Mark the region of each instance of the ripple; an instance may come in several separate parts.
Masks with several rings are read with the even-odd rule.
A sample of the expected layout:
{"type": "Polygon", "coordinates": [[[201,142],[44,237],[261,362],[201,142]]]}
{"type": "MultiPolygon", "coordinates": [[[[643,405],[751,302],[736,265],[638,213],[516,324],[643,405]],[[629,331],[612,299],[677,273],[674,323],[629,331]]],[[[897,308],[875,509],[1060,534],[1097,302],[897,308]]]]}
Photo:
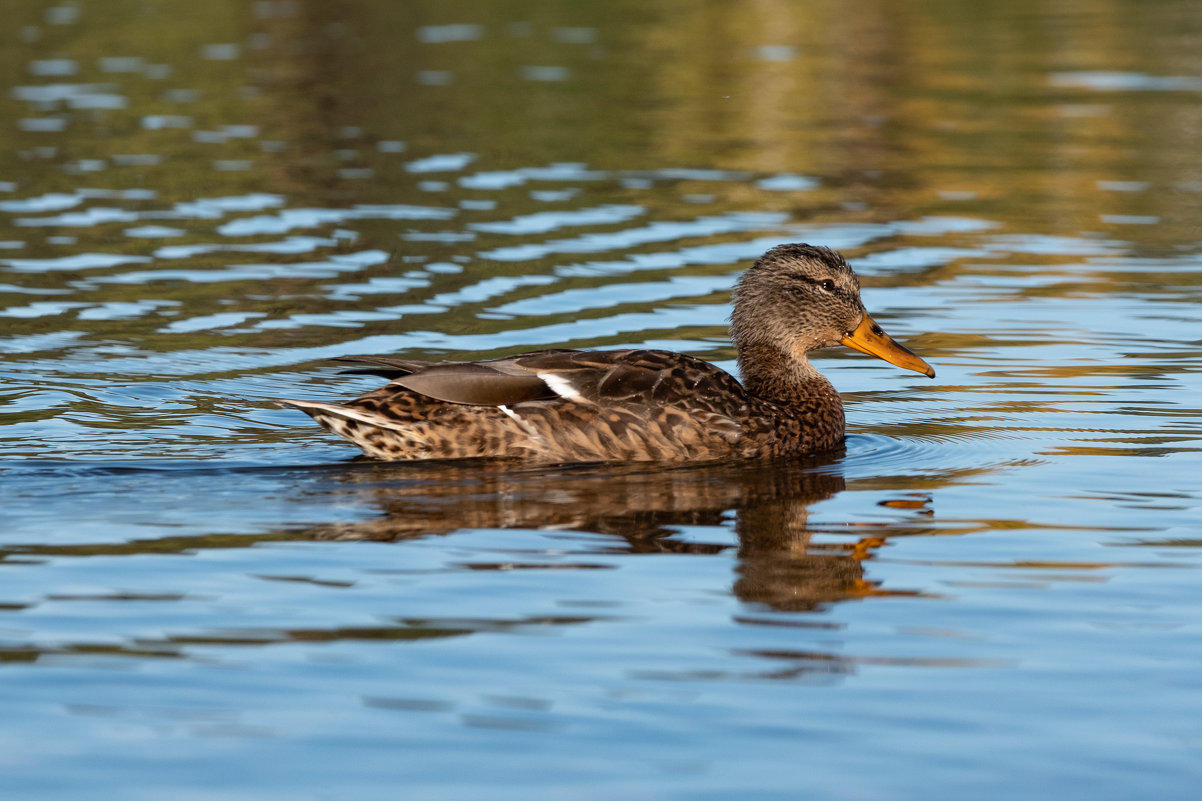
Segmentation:
{"type": "Polygon", "coordinates": [[[846,460],[851,465],[870,462],[874,467],[884,472],[894,469],[907,469],[917,463],[927,463],[932,456],[938,455],[941,449],[941,444],[927,439],[909,438],[899,438],[876,434],[861,434],[848,434],[846,460]]]}
{"type": "Polygon", "coordinates": [[[284,239],[270,242],[219,244],[203,244],[160,247],[154,251],[154,257],[161,259],[174,259],[187,258],[217,252],[236,252],[294,254],[311,252],[321,247],[330,247],[338,244],[338,240],[325,237],[299,236],[291,236],[284,239]]]}
{"type": "Polygon", "coordinates": [[[644,179],[652,181],[667,181],[671,182],[686,181],[697,181],[740,182],[749,180],[753,177],[753,173],[740,170],[723,170],[719,169],[669,167],[650,170],[626,170],[619,173],[622,178],[644,179]]]}
{"type": "Polygon", "coordinates": [[[337,284],[328,286],[329,292],[327,296],[330,300],[357,300],[366,296],[382,294],[403,294],[413,288],[430,286],[430,282],[428,278],[417,276],[411,277],[374,277],[365,282],[349,284],[337,284]]]}
{"type": "Polygon", "coordinates": [[[165,333],[187,333],[233,327],[254,318],[263,317],[262,313],[236,312],[227,312],[173,321],[159,330],[165,333]]]}
{"type": "Polygon", "coordinates": [[[34,217],[18,218],[14,220],[14,225],[29,227],[39,226],[72,227],[86,227],[115,222],[133,222],[139,218],[139,214],[124,209],[112,207],[92,207],[84,211],[78,212],[71,212],[49,217],[34,217]]]}
{"type": "Polygon", "coordinates": [[[43,76],[63,76],[74,75],[78,70],[78,65],[75,60],[64,58],[49,58],[47,59],[36,59],[29,62],[27,66],[28,70],[32,75],[43,76]]]}
{"type": "Polygon", "coordinates": [[[856,247],[893,233],[891,226],[866,224],[825,227],[789,226],[783,234],[746,240],[723,242],[686,247],[673,251],[632,254],[617,260],[592,261],[580,264],[571,264],[556,268],[556,275],[575,276],[617,275],[643,270],[675,269],[689,265],[704,265],[739,264],[759,257],[768,249],[782,243],[784,236],[810,241],[820,241],[836,248],[856,247]]]}
{"type": "Polygon", "coordinates": [[[571,76],[571,71],[565,66],[522,66],[519,73],[524,80],[535,82],[558,82],[567,81],[571,76]]]}
{"type": "Polygon", "coordinates": [[[75,207],[83,201],[83,197],[78,193],[61,193],[55,192],[25,199],[0,201],[0,211],[24,213],[39,213],[57,211],[75,207]]]}
{"type": "Polygon", "coordinates": [[[507,221],[503,221],[471,224],[467,227],[478,231],[511,235],[528,235],[545,233],[565,227],[618,224],[646,214],[646,210],[640,206],[626,205],[608,205],[599,207],[557,211],[540,212],[513,218],[507,221]]]}
{"type": "Polygon", "coordinates": [[[992,237],[986,242],[985,247],[991,250],[1013,253],[1092,256],[1110,255],[1124,251],[1127,247],[1126,243],[1113,240],[1076,238],[1076,237],[1029,234],[1020,236],[1014,235],[1003,235],[992,237]]]}
{"type": "Polygon", "coordinates": [[[856,259],[855,264],[856,271],[862,274],[883,271],[882,268],[893,270],[897,269],[918,270],[945,265],[959,259],[983,257],[989,255],[989,250],[948,247],[931,247],[907,247],[888,250],[867,254],[856,259]]]}
{"type": "Polygon", "coordinates": [[[1055,87],[1082,88],[1097,91],[1202,91],[1202,77],[1194,76],[1156,76],[1138,72],[1108,71],[1055,72],[1049,76],[1049,82],[1055,87]]]}
{"type": "Polygon", "coordinates": [[[146,65],[145,58],[133,56],[135,57],[101,57],[98,61],[98,67],[102,72],[113,73],[137,73],[142,72],[146,65]]]}
{"type": "Polygon", "coordinates": [[[16,272],[37,273],[56,271],[72,271],[102,269],[128,264],[146,263],[153,260],[144,256],[98,253],[81,253],[70,256],[39,259],[0,259],[0,264],[4,264],[16,272]]]}
{"type": "Polygon", "coordinates": [[[511,292],[521,287],[530,286],[542,286],[556,283],[558,279],[554,276],[542,275],[522,275],[518,276],[500,276],[488,278],[471,285],[452,292],[444,293],[432,297],[429,302],[432,305],[451,307],[472,303],[480,303],[511,292]]]}
{"type": "Polygon", "coordinates": [[[227,236],[248,236],[284,233],[295,228],[310,228],[357,219],[410,220],[446,220],[456,215],[459,210],[451,208],[401,205],[372,205],[346,209],[297,208],[285,210],[276,215],[264,215],[234,220],[218,227],[218,233],[227,236]]]}
{"type": "Polygon", "coordinates": [[[405,165],[406,171],[413,173],[451,172],[461,170],[465,168],[476,159],[476,155],[471,153],[446,154],[434,155],[415,160],[405,165]]]}
{"type": "Polygon", "coordinates": [[[573,188],[561,190],[531,190],[530,197],[537,201],[546,203],[559,202],[565,202],[570,200],[578,194],[580,190],[573,188]]]}
{"type": "Polygon", "coordinates": [[[124,231],[125,235],[134,238],[167,238],[181,236],[187,233],[182,229],[153,225],[148,225],[129,228],[124,231]]]}
{"type": "Polygon", "coordinates": [[[600,33],[597,28],[589,27],[556,27],[551,30],[551,39],[557,43],[568,44],[592,44],[598,42],[600,33]]]}
{"type": "Polygon", "coordinates": [[[67,98],[67,105],[73,109],[125,109],[129,103],[128,98],[122,94],[95,92],[93,93],[77,94],[67,98]]]}
{"type": "Polygon", "coordinates": [[[77,314],[77,319],[84,320],[120,320],[135,319],[145,316],[147,313],[161,308],[179,306],[180,302],[169,300],[141,300],[129,302],[113,301],[104,303],[97,306],[85,309],[77,314]]]}
{"type": "Polygon", "coordinates": [[[235,43],[214,43],[203,45],[200,50],[200,55],[202,59],[214,61],[227,61],[234,60],[240,57],[241,53],[241,46],[235,43]]]}
{"type": "Polygon", "coordinates": [[[184,115],[175,115],[154,114],[144,116],[141,121],[142,127],[147,130],[158,130],[178,128],[180,129],[193,127],[194,123],[193,117],[184,115]]]}
{"type": "Polygon", "coordinates": [[[724,215],[702,217],[686,221],[654,222],[645,226],[606,233],[591,233],[568,239],[560,239],[538,244],[530,244],[499,248],[480,254],[482,257],[505,261],[531,261],[557,253],[603,252],[630,248],[650,243],[776,227],[784,224],[788,219],[787,215],[768,212],[732,212],[724,215]]]}
{"type": "Polygon", "coordinates": [[[14,354],[21,354],[41,352],[61,351],[74,345],[85,336],[85,332],[64,330],[51,333],[0,337],[0,352],[14,354]]]}
{"type": "MultiPolygon", "coordinates": [[[[941,436],[911,436],[899,437],[870,433],[848,433],[846,455],[841,464],[848,479],[871,478],[902,475],[942,475],[945,481],[960,474],[965,477],[982,475],[1011,467],[1037,464],[1042,460],[1030,456],[1028,448],[1014,448],[1008,443],[1019,438],[1008,436],[1002,432],[964,431],[941,436]]],[[[854,425],[854,409],[849,421],[854,425]]]]}
{"type": "Polygon", "coordinates": [[[575,163],[555,163],[547,166],[498,171],[484,171],[460,178],[458,182],[460,186],[471,189],[494,190],[520,186],[532,181],[549,182],[574,182],[599,181],[610,177],[610,172],[591,170],[586,165],[575,163]]]}
{"type": "Polygon", "coordinates": [[[201,197],[183,204],[177,204],[176,208],[195,208],[225,212],[233,212],[254,211],[281,206],[285,204],[285,198],[281,195],[269,193],[248,193],[250,194],[213,197],[201,197]]]}
{"type": "Polygon", "coordinates": [[[163,157],[157,154],[134,154],[116,154],[111,157],[111,161],[114,165],[121,166],[133,166],[144,167],[157,165],[163,161],[163,157]]]}
{"type": "Polygon", "coordinates": [[[644,282],[637,284],[611,284],[606,286],[567,290],[557,293],[544,294],[537,297],[507,303],[492,309],[496,313],[533,316],[561,314],[564,309],[579,310],[614,307],[630,303],[632,298],[638,298],[640,303],[662,302],[673,299],[705,297],[716,292],[729,291],[735,275],[715,276],[680,276],[661,282],[644,282]]]}
{"type": "Polygon", "coordinates": [[[753,48],[751,52],[751,57],[759,61],[774,62],[788,62],[793,61],[797,58],[798,52],[796,47],[785,45],[762,45],[753,48]]]}
{"type": "Polygon", "coordinates": [[[416,37],[419,42],[426,43],[439,43],[477,41],[484,38],[484,29],[481,25],[461,23],[457,24],[430,25],[419,27],[416,31],[416,37]]]}
{"type": "Polygon", "coordinates": [[[58,289],[34,287],[25,287],[12,284],[0,284],[0,293],[35,295],[53,295],[70,294],[71,289],[58,289]]]}
{"type": "Polygon", "coordinates": [[[808,191],[816,188],[821,184],[817,179],[790,173],[783,173],[761,179],[756,184],[759,188],[770,191],[808,191]]]}
{"type": "Polygon", "coordinates": [[[325,278],[334,277],[342,273],[354,272],[366,266],[382,263],[387,260],[388,254],[378,251],[365,251],[361,253],[332,255],[327,261],[309,262],[246,264],[232,265],[224,268],[144,270],[91,278],[78,283],[83,287],[101,284],[123,284],[128,285],[167,281],[183,281],[191,283],[210,283],[263,280],[274,278],[325,278]]]}
{"type": "Polygon", "coordinates": [[[928,236],[955,233],[963,234],[980,232],[999,227],[999,222],[969,217],[947,216],[929,216],[918,220],[901,221],[894,224],[897,231],[911,235],[928,236]]]}

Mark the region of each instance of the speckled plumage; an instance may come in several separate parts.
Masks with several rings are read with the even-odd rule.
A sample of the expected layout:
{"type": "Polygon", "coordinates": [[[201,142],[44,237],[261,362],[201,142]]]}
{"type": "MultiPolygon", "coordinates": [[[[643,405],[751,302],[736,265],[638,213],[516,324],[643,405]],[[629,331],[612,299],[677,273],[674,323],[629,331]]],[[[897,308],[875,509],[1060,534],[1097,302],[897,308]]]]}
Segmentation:
{"type": "Polygon", "coordinates": [[[501,457],[543,462],[629,461],[697,461],[809,454],[838,448],[844,437],[844,408],[836,390],[807,360],[808,351],[842,342],[905,367],[934,375],[926,363],[889,339],[863,310],[856,276],[837,252],[807,245],[783,245],[769,251],[741,276],[736,291],[731,326],[744,384],[721,369],[694,357],[661,350],[572,351],[549,350],[472,363],[423,362],[385,357],[348,357],[343,360],[372,366],[354,371],[389,377],[389,383],[343,405],[284,399],[278,403],[305,411],[328,430],[359,446],[370,457],[389,460],[501,457]]]}

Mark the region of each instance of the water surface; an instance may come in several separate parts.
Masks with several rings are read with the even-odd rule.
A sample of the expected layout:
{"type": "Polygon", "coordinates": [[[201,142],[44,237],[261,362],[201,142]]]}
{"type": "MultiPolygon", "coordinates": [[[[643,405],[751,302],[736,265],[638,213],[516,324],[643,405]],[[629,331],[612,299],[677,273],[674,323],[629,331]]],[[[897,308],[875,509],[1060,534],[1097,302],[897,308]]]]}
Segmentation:
{"type": "Polygon", "coordinates": [[[1202,234],[1202,18],[1187,4],[1121,1],[1045,3],[531,3],[73,2],[12,1],[0,52],[0,489],[0,788],[17,798],[236,799],[413,798],[1192,798],[1202,777],[1199,591],[1202,443],[1202,234]],[[786,240],[840,248],[861,275],[870,312],[939,370],[935,382],[841,349],[816,359],[848,403],[847,450],[815,459],[744,465],[529,468],[488,463],[392,465],[370,463],[271,397],[348,398],[378,381],[341,375],[325,360],[348,352],[484,358],[536,347],[670,347],[735,368],[726,330],[731,283],[752,258],[786,240]]]}

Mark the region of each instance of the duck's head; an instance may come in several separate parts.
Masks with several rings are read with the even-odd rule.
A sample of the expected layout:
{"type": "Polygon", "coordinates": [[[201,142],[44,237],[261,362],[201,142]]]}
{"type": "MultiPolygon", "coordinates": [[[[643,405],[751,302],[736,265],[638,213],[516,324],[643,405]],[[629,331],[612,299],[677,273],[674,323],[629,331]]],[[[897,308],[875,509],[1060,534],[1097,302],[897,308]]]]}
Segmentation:
{"type": "Polygon", "coordinates": [[[760,369],[806,374],[813,372],[806,355],[812,350],[841,344],[933,378],[936,373],[925,361],[895,341],[867,314],[860,297],[859,280],[840,253],[827,248],[803,244],[784,244],[771,249],[740,277],[735,290],[732,318],[732,335],[745,376],[752,377],[760,369]]]}

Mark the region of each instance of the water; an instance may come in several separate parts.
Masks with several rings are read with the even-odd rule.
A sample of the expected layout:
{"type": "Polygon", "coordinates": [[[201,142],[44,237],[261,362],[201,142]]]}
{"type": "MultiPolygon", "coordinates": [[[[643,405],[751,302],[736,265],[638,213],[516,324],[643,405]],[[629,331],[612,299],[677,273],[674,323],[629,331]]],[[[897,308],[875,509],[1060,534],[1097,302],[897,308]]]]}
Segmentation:
{"type": "Polygon", "coordinates": [[[17,798],[681,798],[1193,798],[1202,775],[1199,590],[1202,420],[1202,234],[1202,16],[1187,3],[1100,2],[647,4],[209,2],[11,2],[0,48],[0,492],[0,794],[17,798]],[[517,468],[485,463],[384,465],[367,462],[271,397],[349,398],[376,379],[341,376],[324,360],[351,352],[482,358],[534,347],[670,346],[734,367],[725,327],[731,282],[750,259],[781,241],[810,241],[847,252],[875,319],[937,367],[935,382],[841,349],[817,359],[848,402],[847,451],[808,461],[733,466],[517,468]]]}

